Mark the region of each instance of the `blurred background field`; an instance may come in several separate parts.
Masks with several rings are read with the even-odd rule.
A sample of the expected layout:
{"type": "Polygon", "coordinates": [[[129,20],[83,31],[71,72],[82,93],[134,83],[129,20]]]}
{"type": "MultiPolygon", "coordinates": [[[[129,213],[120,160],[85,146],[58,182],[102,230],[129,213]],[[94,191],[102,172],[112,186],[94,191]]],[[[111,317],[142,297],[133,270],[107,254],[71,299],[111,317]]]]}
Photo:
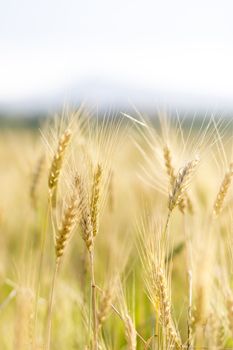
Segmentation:
{"type": "MultiPolygon", "coordinates": [[[[119,114],[105,119],[84,110],[64,113],[62,118],[40,121],[40,127],[5,128],[1,130],[1,169],[0,174],[1,208],[1,279],[0,320],[1,348],[6,349],[46,349],[47,312],[51,290],[51,282],[56,260],[53,235],[58,235],[65,209],[69,204],[74,174],[81,174],[87,191],[91,190],[93,173],[97,164],[101,165],[103,173],[99,209],[99,232],[95,239],[95,276],[97,288],[97,306],[99,318],[98,349],[168,349],[181,348],[188,349],[192,347],[216,349],[232,348],[231,308],[232,294],[232,229],[231,225],[232,187],[226,188],[220,215],[214,215],[214,205],[217,194],[224,192],[220,186],[225,176],[232,175],[231,165],[232,153],[232,124],[230,120],[208,118],[200,119],[171,118],[163,114],[152,120],[142,120],[136,113],[132,115],[138,123],[119,114]],[[197,170],[185,189],[190,202],[185,201],[183,209],[176,204],[164,237],[160,235],[164,230],[169,212],[168,205],[171,189],[165,154],[166,146],[170,150],[175,174],[198,156],[200,160],[197,170]],[[68,126],[72,132],[72,139],[65,156],[58,184],[57,207],[49,209],[50,216],[46,219],[49,195],[48,181],[51,165],[58,143],[68,126]],[[164,314],[157,309],[156,282],[158,266],[164,273],[166,311],[170,321],[163,321],[164,314]],[[41,273],[39,268],[44,231],[47,235],[41,273]],[[192,273],[192,298],[190,306],[190,285],[187,273],[192,273]],[[169,325],[180,340],[176,343],[170,329],[169,325]],[[129,328],[127,316],[133,322],[129,328]],[[41,289],[37,297],[38,282],[41,289]],[[190,320],[189,306],[193,314],[190,320]],[[102,291],[108,294],[103,299],[102,291]]],[[[56,284],[52,317],[51,349],[93,349],[93,322],[90,281],[91,275],[87,249],[82,238],[83,226],[77,221],[65,249],[56,284]]]]}

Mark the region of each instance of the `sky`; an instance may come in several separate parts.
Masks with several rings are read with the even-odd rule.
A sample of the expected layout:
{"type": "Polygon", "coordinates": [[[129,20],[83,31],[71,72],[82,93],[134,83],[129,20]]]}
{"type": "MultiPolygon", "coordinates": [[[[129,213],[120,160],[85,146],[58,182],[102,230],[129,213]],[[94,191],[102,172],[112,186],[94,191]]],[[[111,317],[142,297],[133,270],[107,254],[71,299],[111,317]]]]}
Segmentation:
{"type": "Polygon", "coordinates": [[[29,106],[48,105],[69,99],[90,99],[97,103],[115,102],[120,103],[125,99],[134,102],[154,103],[159,100],[168,103],[194,105],[218,105],[233,108],[233,1],[198,0],[194,1],[184,0],[171,1],[161,0],[154,1],[122,0],[75,1],[67,0],[0,0],[0,108],[25,108],[29,106]]]}

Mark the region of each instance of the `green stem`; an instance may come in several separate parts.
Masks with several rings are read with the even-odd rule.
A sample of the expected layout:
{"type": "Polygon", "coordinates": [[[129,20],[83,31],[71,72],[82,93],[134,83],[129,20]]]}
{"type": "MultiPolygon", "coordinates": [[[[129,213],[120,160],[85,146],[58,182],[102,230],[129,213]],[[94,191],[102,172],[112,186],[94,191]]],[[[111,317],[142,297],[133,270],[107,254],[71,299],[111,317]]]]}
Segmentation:
{"type": "Polygon", "coordinates": [[[169,223],[171,216],[172,211],[170,209],[168,212],[166,221],[163,233],[163,236],[166,236],[168,228],[169,223]]]}

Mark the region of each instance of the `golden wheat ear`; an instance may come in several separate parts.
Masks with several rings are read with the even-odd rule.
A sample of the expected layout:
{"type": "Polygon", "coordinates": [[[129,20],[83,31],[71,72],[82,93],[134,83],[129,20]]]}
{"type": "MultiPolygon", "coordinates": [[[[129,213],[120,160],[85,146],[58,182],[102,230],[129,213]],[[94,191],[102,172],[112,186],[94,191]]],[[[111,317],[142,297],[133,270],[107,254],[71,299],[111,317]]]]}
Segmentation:
{"type": "Polygon", "coordinates": [[[168,146],[164,146],[163,151],[164,162],[165,164],[167,174],[169,178],[169,181],[170,183],[172,187],[175,180],[175,172],[174,168],[172,164],[172,161],[171,152],[168,146]]]}
{"type": "Polygon", "coordinates": [[[160,305],[160,322],[161,324],[164,328],[165,332],[165,336],[167,340],[167,343],[176,348],[174,349],[182,349],[182,344],[181,339],[174,325],[172,318],[171,308],[171,304],[169,298],[167,287],[167,283],[164,270],[162,268],[158,268],[157,273],[157,279],[158,297],[160,305]]]}
{"type": "MultiPolygon", "coordinates": [[[[168,146],[166,144],[163,149],[163,154],[164,162],[167,174],[169,179],[170,187],[172,188],[176,179],[175,172],[175,170],[172,164],[172,157],[171,152],[168,146]]],[[[179,202],[178,205],[179,209],[182,214],[184,214],[186,207],[191,214],[192,212],[192,204],[191,200],[188,196],[186,192],[179,202]]]]}
{"type": "Polygon", "coordinates": [[[109,315],[112,307],[112,303],[114,299],[115,294],[114,296],[115,290],[114,291],[115,285],[115,283],[113,282],[114,283],[111,282],[104,290],[102,294],[100,299],[99,306],[97,314],[97,317],[98,331],[100,331],[105,321],[109,315]]]}
{"type": "Polygon", "coordinates": [[[89,252],[92,250],[93,246],[93,229],[91,216],[90,209],[90,205],[88,200],[88,196],[83,180],[80,175],[76,175],[76,183],[78,191],[79,199],[79,203],[81,214],[80,222],[82,231],[82,237],[84,241],[89,252]]]}
{"type": "Polygon", "coordinates": [[[65,248],[72,232],[75,226],[79,220],[80,218],[79,204],[77,186],[76,177],[75,180],[75,184],[73,192],[69,202],[65,211],[63,215],[62,223],[60,228],[56,237],[55,248],[57,262],[59,262],[64,253],[65,248]]]}
{"type": "Polygon", "coordinates": [[[100,190],[102,175],[102,168],[100,164],[98,164],[96,169],[94,173],[93,180],[92,192],[91,201],[91,218],[93,230],[93,234],[94,238],[96,236],[98,232],[98,228],[99,224],[98,222],[99,216],[99,206],[100,194],[100,190]]]}
{"type": "Polygon", "coordinates": [[[233,163],[230,163],[229,169],[226,173],[222,181],[218,194],[217,193],[216,199],[214,203],[214,209],[213,211],[215,216],[218,216],[222,210],[224,201],[228,191],[231,184],[233,173],[233,163]]]}
{"type": "Polygon", "coordinates": [[[32,341],[33,335],[33,330],[34,308],[34,296],[33,291],[26,287],[19,287],[17,291],[16,298],[16,320],[14,340],[14,348],[17,349],[22,350],[31,348],[33,340],[32,341]]]}
{"type": "Polygon", "coordinates": [[[163,228],[159,226],[154,222],[149,222],[142,222],[142,226],[140,230],[141,238],[140,236],[141,248],[140,255],[145,273],[145,282],[149,298],[154,308],[157,320],[156,331],[156,335],[161,334],[161,341],[165,341],[167,345],[167,349],[172,348],[181,350],[183,345],[179,332],[176,327],[175,321],[173,320],[171,298],[169,287],[170,285],[168,266],[165,262],[168,250],[166,240],[164,240],[164,233],[163,228]]]}
{"type": "Polygon", "coordinates": [[[56,207],[56,203],[57,185],[62,166],[66,150],[71,138],[71,133],[70,129],[67,129],[62,135],[59,140],[58,146],[53,158],[52,163],[50,169],[48,181],[48,185],[50,192],[52,204],[53,207],[56,207]]]}
{"type": "Polygon", "coordinates": [[[189,184],[190,179],[196,167],[199,162],[199,158],[196,158],[196,159],[187,163],[184,167],[179,170],[177,175],[173,184],[172,190],[169,196],[168,207],[171,212],[172,212],[175,207],[179,204],[184,197],[185,191],[186,191],[189,184]]]}

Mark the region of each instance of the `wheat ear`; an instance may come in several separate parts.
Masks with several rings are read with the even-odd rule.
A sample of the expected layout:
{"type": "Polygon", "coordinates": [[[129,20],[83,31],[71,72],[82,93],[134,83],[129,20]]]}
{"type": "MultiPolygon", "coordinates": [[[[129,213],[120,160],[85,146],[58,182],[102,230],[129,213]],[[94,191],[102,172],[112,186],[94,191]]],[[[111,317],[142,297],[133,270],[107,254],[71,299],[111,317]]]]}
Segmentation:
{"type": "Polygon", "coordinates": [[[49,187],[52,200],[52,204],[54,208],[56,205],[56,197],[57,185],[64,158],[65,152],[70,141],[71,137],[71,132],[68,128],[62,135],[59,140],[58,147],[55,154],[54,155],[50,169],[48,181],[48,185],[49,187]]]}
{"type": "Polygon", "coordinates": [[[112,287],[111,289],[110,287],[105,290],[104,291],[100,300],[100,304],[99,309],[97,313],[97,316],[98,330],[100,330],[108,315],[111,309],[111,307],[113,296],[112,287]]]}
{"type": "Polygon", "coordinates": [[[182,343],[180,337],[175,329],[171,315],[171,307],[168,295],[167,290],[166,282],[163,270],[162,268],[159,268],[157,274],[157,282],[159,306],[159,310],[160,322],[163,327],[164,327],[167,344],[169,344],[173,346],[178,350],[182,349],[182,343]]]}
{"type": "Polygon", "coordinates": [[[99,213],[99,207],[100,193],[100,189],[102,174],[102,168],[99,163],[94,173],[92,189],[91,204],[91,218],[93,230],[93,237],[97,236],[98,231],[99,222],[98,224],[99,213]]]}
{"type": "Polygon", "coordinates": [[[14,349],[23,350],[27,349],[31,349],[33,340],[33,333],[34,303],[34,295],[33,291],[29,288],[25,287],[21,287],[17,290],[16,299],[16,308],[17,306],[16,315],[15,335],[14,340],[14,349]]]}
{"type": "Polygon", "coordinates": [[[175,172],[174,168],[172,164],[171,153],[170,148],[169,150],[168,146],[164,146],[163,151],[164,160],[167,174],[169,178],[171,186],[173,186],[173,184],[175,180],[175,172]]]}
{"type": "Polygon", "coordinates": [[[59,259],[63,256],[66,245],[73,230],[80,217],[79,206],[79,202],[77,193],[76,180],[75,178],[75,185],[73,193],[70,199],[70,201],[64,213],[62,221],[61,226],[56,237],[55,246],[55,250],[56,254],[57,262],[61,260],[59,259]]]}
{"type": "Polygon", "coordinates": [[[194,160],[187,163],[184,167],[179,170],[177,175],[173,184],[172,190],[169,196],[168,207],[170,212],[172,212],[174,208],[178,205],[184,196],[184,194],[187,189],[188,183],[189,185],[190,178],[194,171],[199,161],[198,157],[197,159],[194,160]]]}
{"type": "MultiPolygon", "coordinates": [[[[173,188],[174,183],[176,179],[175,172],[175,170],[172,164],[172,159],[171,152],[168,146],[164,146],[163,150],[163,154],[166,171],[169,178],[169,180],[171,188],[173,188]]],[[[184,214],[186,208],[187,206],[189,210],[191,213],[190,207],[191,209],[192,204],[190,199],[187,194],[186,192],[184,196],[184,197],[180,199],[178,205],[180,212],[184,214]]]]}
{"type": "Polygon", "coordinates": [[[232,180],[233,172],[233,163],[230,163],[229,169],[227,173],[226,173],[222,182],[218,193],[216,197],[216,199],[214,203],[214,213],[217,217],[219,215],[223,207],[224,200],[226,196],[230,186],[232,180]]]}
{"type": "Polygon", "coordinates": [[[76,179],[76,183],[78,191],[81,214],[80,222],[82,231],[82,237],[84,241],[89,252],[90,252],[93,247],[93,230],[91,216],[87,193],[82,179],[81,179],[80,175],[77,175],[76,179]]]}

